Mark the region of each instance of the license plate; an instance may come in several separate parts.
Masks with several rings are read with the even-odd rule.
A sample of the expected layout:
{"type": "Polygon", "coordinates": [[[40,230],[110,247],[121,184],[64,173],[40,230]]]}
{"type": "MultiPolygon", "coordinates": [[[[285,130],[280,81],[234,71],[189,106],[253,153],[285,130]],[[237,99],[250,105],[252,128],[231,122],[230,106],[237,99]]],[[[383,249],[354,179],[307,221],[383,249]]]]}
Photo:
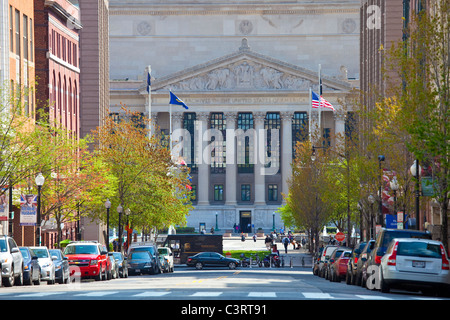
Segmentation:
{"type": "Polygon", "coordinates": [[[412,261],[412,266],[416,268],[425,268],[425,262],[423,261],[412,261]]]}

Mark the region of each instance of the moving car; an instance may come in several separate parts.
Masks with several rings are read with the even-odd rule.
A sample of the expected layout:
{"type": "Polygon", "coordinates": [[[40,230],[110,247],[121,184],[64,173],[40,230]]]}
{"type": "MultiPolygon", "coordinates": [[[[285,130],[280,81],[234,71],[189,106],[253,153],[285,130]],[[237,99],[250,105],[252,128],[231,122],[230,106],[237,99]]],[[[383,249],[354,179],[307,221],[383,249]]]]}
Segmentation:
{"type": "Polygon", "coordinates": [[[100,244],[96,241],[76,241],[68,244],[65,249],[64,253],[68,258],[70,268],[71,276],[86,278],[93,278],[98,281],[108,279],[109,281],[111,275],[110,264],[108,257],[108,253],[103,245],[100,244]]]}
{"type": "Polygon", "coordinates": [[[140,274],[145,273],[152,274],[154,273],[153,262],[150,252],[144,250],[140,251],[135,251],[131,250],[129,255],[128,264],[128,272],[130,275],[135,274],[140,274]]]}
{"type": "Polygon", "coordinates": [[[385,255],[381,258],[379,277],[381,292],[389,292],[391,288],[398,287],[405,289],[414,290],[421,289],[422,293],[429,294],[438,293],[444,295],[450,294],[450,263],[442,242],[427,239],[407,238],[399,238],[391,241],[385,255]]]}
{"type": "Polygon", "coordinates": [[[33,285],[31,284],[39,285],[41,279],[40,266],[38,262],[37,257],[34,253],[29,247],[18,247],[21,253],[24,260],[23,283],[23,284],[28,285],[33,285]]]}
{"type": "Polygon", "coordinates": [[[192,256],[188,257],[187,262],[187,266],[195,266],[199,270],[204,268],[202,267],[227,267],[230,269],[234,269],[240,264],[240,260],[232,258],[228,258],[216,252],[202,252],[192,256]]]}
{"type": "Polygon", "coordinates": [[[24,267],[23,258],[21,253],[14,239],[8,236],[0,236],[0,260],[2,281],[5,286],[10,287],[14,285],[23,285],[23,273],[24,267]]]}
{"type": "Polygon", "coordinates": [[[54,284],[55,282],[55,266],[53,262],[47,247],[43,246],[39,246],[37,247],[30,247],[30,248],[35,254],[38,258],[38,262],[40,266],[41,272],[41,280],[47,281],[47,284],[54,284]]]}
{"type": "Polygon", "coordinates": [[[70,269],[68,261],[68,258],[64,255],[60,249],[50,249],[49,252],[52,257],[53,262],[55,265],[55,280],[60,284],[65,284],[70,283],[70,269]]]}

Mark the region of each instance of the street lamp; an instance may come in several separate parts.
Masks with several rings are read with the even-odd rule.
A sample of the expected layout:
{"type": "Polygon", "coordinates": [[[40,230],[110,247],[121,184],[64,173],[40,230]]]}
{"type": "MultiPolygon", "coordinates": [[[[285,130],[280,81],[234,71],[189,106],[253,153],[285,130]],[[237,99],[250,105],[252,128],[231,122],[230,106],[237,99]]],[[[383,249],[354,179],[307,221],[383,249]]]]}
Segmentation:
{"type": "Polygon", "coordinates": [[[38,193],[37,214],[37,220],[36,227],[37,225],[36,232],[36,242],[38,246],[41,246],[41,228],[40,230],[41,222],[41,189],[45,181],[45,177],[40,173],[35,177],[35,182],[38,188],[38,193]]]}
{"type": "Polygon", "coordinates": [[[129,247],[130,241],[129,237],[130,239],[129,228],[129,217],[131,213],[131,211],[128,207],[125,211],[125,214],[127,218],[127,250],[129,247]]]}
{"type": "Polygon", "coordinates": [[[216,220],[215,231],[218,231],[219,230],[218,225],[218,212],[215,213],[216,220]]]}
{"type": "Polygon", "coordinates": [[[106,244],[107,250],[109,253],[109,211],[111,207],[111,203],[108,198],[105,203],[105,207],[107,211],[107,222],[106,239],[106,244]]]}
{"type": "Polygon", "coordinates": [[[415,177],[416,181],[415,191],[416,199],[416,229],[419,230],[420,228],[419,223],[420,219],[419,217],[420,213],[419,202],[420,192],[419,179],[420,181],[421,168],[417,159],[416,159],[410,169],[411,174],[415,177]]]}
{"type": "Polygon", "coordinates": [[[272,231],[275,231],[275,212],[273,212],[273,224],[272,231]]]}
{"type": "Polygon", "coordinates": [[[379,223],[382,227],[383,226],[383,222],[382,203],[382,179],[381,162],[386,160],[384,155],[380,155],[378,156],[379,166],[379,195],[380,199],[379,206],[379,223]]]}
{"type": "Polygon", "coordinates": [[[390,182],[390,187],[392,191],[393,189],[394,195],[394,213],[397,214],[396,204],[397,200],[396,192],[399,190],[399,185],[396,177],[394,176],[392,180],[390,182]]]}
{"type": "Polygon", "coordinates": [[[122,217],[123,208],[121,204],[119,204],[118,208],[117,206],[117,211],[119,214],[119,220],[118,224],[119,224],[118,228],[119,232],[119,244],[118,249],[120,253],[121,251],[122,238],[121,221],[121,215],[122,217]]]}
{"type": "Polygon", "coordinates": [[[370,239],[374,239],[373,224],[373,205],[375,201],[375,197],[371,194],[368,196],[368,200],[371,206],[370,219],[370,239]]]}

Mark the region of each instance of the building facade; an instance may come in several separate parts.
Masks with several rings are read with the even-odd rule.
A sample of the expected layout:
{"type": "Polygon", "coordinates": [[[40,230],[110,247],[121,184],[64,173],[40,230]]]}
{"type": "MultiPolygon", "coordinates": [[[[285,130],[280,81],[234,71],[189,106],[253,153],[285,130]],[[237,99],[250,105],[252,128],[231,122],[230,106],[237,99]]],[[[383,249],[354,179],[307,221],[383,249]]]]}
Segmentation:
{"type": "Polygon", "coordinates": [[[196,196],[193,202],[195,208],[187,218],[188,226],[207,230],[217,226],[220,230],[231,229],[238,224],[244,232],[284,227],[277,210],[283,203],[283,194],[287,194],[294,145],[297,140],[308,139],[309,128],[320,123],[321,133],[333,143],[335,134],[344,132],[348,109],[343,102],[359,78],[359,1],[326,1],[319,4],[308,1],[299,1],[287,4],[280,1],[234,1],[226,5],[221,2],[195,3],[184,1],[175,4],[146,1],[110,1],[111,88],[111,114],[120,117],[120,104],[151,118],[157,129],[168,135],[172,128],[173,152],[181,155],[191,168],[192,184],[196,196]],[[324,98],[335,106],[336,112],[327,109],[311,110],[310,89],[318,93],[320,64],[324,98]],[[173,92],[187,104],[188,110],[176,105],[169,106],[169,91],[173,92]],[[147,73],[151,69],[151,89],[147,91],[147,73]]]}

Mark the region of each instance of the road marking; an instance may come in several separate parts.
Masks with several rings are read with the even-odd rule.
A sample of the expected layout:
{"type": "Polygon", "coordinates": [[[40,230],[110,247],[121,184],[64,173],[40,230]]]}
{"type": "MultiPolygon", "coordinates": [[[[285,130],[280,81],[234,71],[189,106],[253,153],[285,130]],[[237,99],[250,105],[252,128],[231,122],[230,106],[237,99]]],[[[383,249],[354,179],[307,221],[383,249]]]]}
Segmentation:
{"type": "Polygon", "coordinates": [[[330,299],[334,298],[329,294],[327,293],[315,292],[302,292],[302,294],[306,297],[304,298],[313,299],[330,299]]]}
{"type": "Polygon", "coordinates": [[[257,297],[261,298],[265,297],[270,298],[276,298],[276,293],[274,292],[250,292],[248,295],[248,297],[257,297]]]}
{"type": "Polygon", "coordinates": [[[189,296],[194,297],[216,297],[221,295],[223,293],[221,292],[197,292],[189,296]]]}
{"type": "Polygon", "coordinates": [[[22,297],[30,297],[32,298],[36,297],[36,298],[49,296],[58,294],[62,294],[65,292],[40,292],[38,293],[22,294],[15,297],[21,298],[22,297]]]}
{"type": "Polygon", "coordinates": [[[145,292],[141,292],[143,293],[132,295],[135,297],[159,297],[167,295],[171,293],[172,292],[156,292],[149,291],[145,292]]]}
{"type": "Polygon", "coordinates": [[[393,300],[390,298],[381,296],[371,295],[356,295],[356,297],[358,297],[362,299],[371,300],[393,300]]]}
{"type": "Polygon", "coordinates": [[[96,297],[101,297],[118,293],[118,291],[96,291],[98,292],[93,291],[95,292],[90,292],[81,294],[77,294],[74,296],[79,296],[96,297]]]}

